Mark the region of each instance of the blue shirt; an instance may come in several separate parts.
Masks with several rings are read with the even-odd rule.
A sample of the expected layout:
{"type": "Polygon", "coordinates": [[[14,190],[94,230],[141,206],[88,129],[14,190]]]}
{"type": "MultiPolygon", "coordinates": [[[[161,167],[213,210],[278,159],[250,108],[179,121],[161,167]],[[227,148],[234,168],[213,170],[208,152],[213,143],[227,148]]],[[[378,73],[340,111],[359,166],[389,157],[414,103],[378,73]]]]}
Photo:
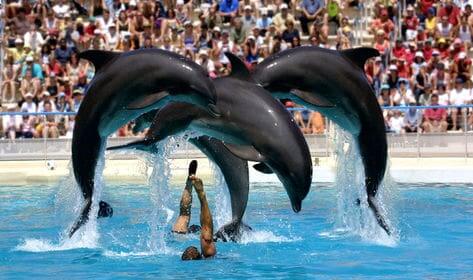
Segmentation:
{"type": "MultiPolygon", "coordinates": [[[[42,69],[40,65],[36,63],[33,63],[31,69],[32,73],[32,77],[34,78],[38,78],[42,80],[43,80],[43,74],[42,69]]],[[[28,68],[28,66],[26,63],[22,68],[21,75],[22,79],[24,77],[28,68]]]]}
{"type": "Polygon", "coordinates": [[[272,23],[272,19],[268,17],[267,16],[265,20],[264,18],[259,18],[257,21],[256,26],[260,29],[268,29],[269,25],[272,23]]]}
{"type": "Polygon", "coordinates": [[[220,12],[224,13],[228,13],[235,12],[238,8],[239,4],[238,0],[222,0],[220,3],[220,12]]]}
{"type": "Polygon", "coordinates": [[[323,0],[303,0],[301,4],[301,7],[306,9],[308,13],[312,15],[316,13],[319,9],[325,7],[325,1],[323,0]]]}

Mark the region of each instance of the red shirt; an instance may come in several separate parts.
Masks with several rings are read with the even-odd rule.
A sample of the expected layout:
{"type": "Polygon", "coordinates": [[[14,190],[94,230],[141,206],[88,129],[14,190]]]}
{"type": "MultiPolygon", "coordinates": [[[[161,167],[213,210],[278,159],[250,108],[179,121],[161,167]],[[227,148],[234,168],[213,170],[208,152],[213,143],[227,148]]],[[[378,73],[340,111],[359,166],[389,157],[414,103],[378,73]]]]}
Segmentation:
{"type": "Polygon", "coordinates": [[[396,47],[396,45],[393,49],[393,54],[396,58],[400,58],[405,56],[406,50],[402,45],[400,47],[396,47]]]}
{"type": "Polygon", "coordinates": [[[415,50],[411,52],[410,50],[407,50],[405,54],[406,63],[409,65],[411,65],[414,60],[415,56],[416,50],[415,50]]]}
{"type": "Polygon", "coordinates": [[[426,109],[424,115],[426,118],[427,119],[433,121],[441,121],[446,115],[447,114],[446,109],[442,108],[438,108],[434,109],[435,108],[428,108],[430,109],[426,109]]]}
{"type": "Polygon", "coordinates": [[[406,25],[407,29],[413,30],[417,30],[417,27],[419,23],[419,18],[418,20],[417,16],[413,15],[414,16],[406,16],[404,20],[404,21],[406,25]]]}
{"type": "Polygon", "coordinates": [[[421,0],[420,3],[421,10],[424,15],[427,16],[428,10],[428,9],[432,7],[435,1],[436,0],[421,0]]]}
{"type": "Polygon", "coordinates": [[[432,55],[434,49],[431,47],[424,47],[423,52],[425,60],[428,61],[431,59],[432,55]]]}
{"type": "Polygon", "coordinates": [[[460,9],[456,6],[452,4],[452,7],[449,12],[446,7],[442,7],[439,11],[438,13],[438,17],[441,18],[444,16],[447,16],[450,23],[454,26],[456,26],[459,22],[458,23],[458,18],[460,14],[460,9]]]}

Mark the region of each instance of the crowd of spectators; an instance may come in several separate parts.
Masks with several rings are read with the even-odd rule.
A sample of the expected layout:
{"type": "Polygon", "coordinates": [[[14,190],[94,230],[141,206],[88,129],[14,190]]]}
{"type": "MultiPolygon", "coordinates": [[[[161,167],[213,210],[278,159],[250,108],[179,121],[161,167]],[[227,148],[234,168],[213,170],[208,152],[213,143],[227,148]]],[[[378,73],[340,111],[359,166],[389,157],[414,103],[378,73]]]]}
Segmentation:
{"type": "MultiPolygon", "coordinates": [[[[1,92],[2,111],[26,113],[18,116],[3,116],[0,125],[1,136],[10,138],[21,137],[71,137],[74,121],[74,114],[38,116],[25,114],[36,112],[76,112],[81,104],[85,88],[94,75],[93,65],[77,58],[78,52],[87,49],[125,51],[142,48],[158,48],[176,52],[195,61],[206,69],[212,78],[228,74],[231,70],[224,52],[230,51],[238,55],[250,68],[268,56],[285,49],[305,45],[336,49],[347,49],[355,46],[355,29],[362,3],[357,0],[126,0],[9,0],[3,4],[1,17],[3,61],[1,92]]],[[[469,57],[473,20],[471,5],[466,1],[407,0],[403,2],[389,0],[364,3],[372,14],[366,20],[369,24],[364,45],[378,49],[383,56],[368,61],[364,68],[382,106],[435,105],[458,105],[472,103],[471,61],[469,57]]],[[[419,130],[430,132],[464,129],[473,124],[473,115],[467,109],[429,109],[424,111],[412,109],[384,111],[387,129],[397,132],[410,132],[419,130]],[[468,116],[467,121],[459,116],[463,113],[468,116]]],[[[304,133],[324,133],[326,125],[323,116],[315,112],[295,110],[293,114],[304,133]]],[[[131,123],[117,131],[116,136],[132,136],[131,123]]],[[[297,104],[286,100],[285,106],[297,108],[297,104]]]]}

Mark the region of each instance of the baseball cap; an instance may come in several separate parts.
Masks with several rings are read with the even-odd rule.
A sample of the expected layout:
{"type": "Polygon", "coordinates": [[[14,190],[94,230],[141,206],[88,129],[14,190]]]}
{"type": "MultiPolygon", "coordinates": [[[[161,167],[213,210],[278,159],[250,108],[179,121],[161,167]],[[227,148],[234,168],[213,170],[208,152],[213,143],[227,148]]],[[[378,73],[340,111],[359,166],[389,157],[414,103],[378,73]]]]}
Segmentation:
{"type": "Polygon", "coordinates": [[[396,65],[390,65],[389,68],[390,71],[397,71],[398,70],[396,65]]]}
{"type": "Polygon", "coordinates": [[[282,3],[284,4],[281,4],[279,8],[282,10],[283,9],[288,9],[288,5],[286,3],[282,3]]]}
{"type": "Polygon", "coordinates": [[[26,57],[26,61],[29,62],[35,61],[34,60],[34,58],[33,57],[29,55],[29,56],[26,57]]]}
{"type": "Polygon", "coordinates": [[[423,59],[424,56],[422,52],[419,51],[415,53],[415,57],[422,57],[423,59]]]}

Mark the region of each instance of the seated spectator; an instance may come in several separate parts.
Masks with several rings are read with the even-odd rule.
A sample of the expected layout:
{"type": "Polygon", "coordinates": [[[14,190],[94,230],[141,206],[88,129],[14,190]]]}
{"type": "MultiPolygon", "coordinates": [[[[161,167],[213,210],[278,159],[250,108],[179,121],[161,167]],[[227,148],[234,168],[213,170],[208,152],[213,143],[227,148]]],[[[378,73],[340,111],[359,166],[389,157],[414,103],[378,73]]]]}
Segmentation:
{"type": "Polygon", "coordinates": [[[14,71],[13,62],[13,57],[10,56],[10,58],[2,71],[2,80],[1,89],[2,95],[0,101],[0,102],[11,103],[15,102],[16,100],[17,85],[16,78],[17,75],[15,69],[14,71]]]}
{"type": "Polygon", "coordinates": [[[437,91],[435,92],[439,97],[439,105],[445,105],[443,106],[450,105],[450,95],[446,90],[446,86],[443,84],[438,84],[437,87],[437,91]]]}
{"type": "Polygon", "coordinates": [[[380,17],[379,18],[375,18],[372,22],[371,29],[370,29],[373,34],[377,33],[378,31],[383,30],[384,32],[383,36],[384,35],[386,39],[390,38],[391,35],[395,28],[395,26],[391,19],[390,20],[389,15],[387,9],[382,9],[380,13],[380,17]]]}
{"type": "Polygon", "coordinates": [[[24,96],[25,98],[25,100],[22,104],[20,109],[22,112],[35,113],[37,112],[37,106],[35,102],[33,101],[34,95],[30,92],[29,92],[24,96]]]}
{"type": "Polygon", "coordinates": [[[430,84],[426,84],[424,87],[424,91],[422,95],[419,98],[419,105],[423,106],[427,106],[431,104],[431,100],[433,92],[432,86],[430,84]]]}
{"type": "Polygon", "coordinates": [[[446,17],[449,23],[453,26],[455,26],[459,24],[460,16],[461,12],[457,5],[454,4],[452,0],[445,0],[445,3],[443,7],[440,7],[439,12],[438,10],[437,16],[442,18],[446,17]]]}
{"type": "Polygon", "coordinates": [[[243,28],[243,24],[240,18],[235,18],[233,21],[233,25],[231,29],[230,34],[231,41],[236,43],[239,44],[243,44],[245,41],[249,30],[243,28]]]}
{"type": "MultiPolygon", "coordinates": [[[[2,119],[3,131],[5,134],[4,136],[9,139],[16,139],[18,134],[20,130],[20,126],[22,122],[22,117],[18,115],[4,115],[2,119]]],[[[17,110],[17,106],[15,104],[11,104],[7,106],[7,112],[12,113],[13,113],[17,110]]]]}
{"type": "Polygon", "coordinates": [[[32,77],[32,79],[37,79],[42,80],[44,79],[43,74],[42,67],[37,63],[35,63],[33,56],[27,56],[25,61],[26,61],[22,68],[20,78],[22,78],[23,79],[25,75],[27,70],[31,71],[32,77]]]}
{"type": "Polygon", "coordinates": [[[35,118],[31,116],[31,117],[27,115],[23,115],[22,118],[22,122],[20,125],[20,137],[23,138],[29,138],[38,137],[34,128],[35,128],[35,118]]]}
{"type": "Polygon", "coordinates": [[[72,48],[68,47],[65,39],[61,39],[59,42],[59,48],[56,48],[55,52],[55,56],[58,61],[63,65],[65,65],[69,60],[71,56],[73,51],[72,48]]]}
{"type": "Polygon", "coordinates": [[[324,20],[325,2],[324,0],[302,0],[300,5],[301,11],[301,18],[300,16],[301,27],[304,34],[309,34],[309,26],[312,22],[316,21],[321,22],[324,20]]]}
{"type": "Polygon", "coordinates": [[[389,54],[390,52],[390,45],[389,40],[386,39],[385,32],[381,29],[376,32],[376,36],[374,46],[374,48],[378,50],[384,60],[389,54]]]}
{"type": "Polygon", "coordinates": [[[293,38],[297,38],[300,39],[299,32],[294,26],[294,22],[290,20],[287,20],[286,23],[286,28],[282,34],[282,36],[283,40],[287,43],[289,43],[293,42],[293,38]]]}
{"type": "Polygon", "coordinates": [[[417,36],[417,31],[419,24],[419,20],[417,16],[414,12],[414,7],[411,5],[409,5],[406,10],[407,10],[407,14],[403,19],[402,27],[404,32],[405,32],[405,37],[407,41],[415,40],[417,36]]]}
{"type": "Polygon", "coordinates": [[[395,106],[406,106],[411,103],[415,103],[415,98],[412,92],[408,87],[408,81],[404,79],[403,79],[399,81],[399,87],[395,94],[392,98],[395,106]]]}
{"type": "Polygon", "coordinates": [[[318,112],[311,112],[309,116],[309,121],[308,121],[306,133],[315,134],[323,134],[325,131],[325,125],[323,116],[318,112]]]}
{"type": "Polygon", "coordinates": [[[378,102],[380,105],[381,106],[393,106],[394,104],[392,100],[392,98],[390,94],[390,90],[389,85],[385,84],[384,83],[381,87],[381,92],[379,97],[378,98],[378,102]]]}
{"type": "MultiPolygon", "coordinates": [[[[447,113],[446,109],[442,108],[430,108],[425,110],[424,115],[424,121],[422,125],[425,132],[429,133],[434,132],[446,132],[448,126],[447,119],[447,113]]],[[[438,96],[434,94],[431,98],[430,106],[438,106],[438,96]]]]}
{"type": "Polygon", "coordinates": [[[452,66],[452,71],[453,75],[452,79],[461,79],[464,81],[469,81],[471,78],[471,68],[472,62],[470,58],[468,58],[465,52],[460,52],[454,62],[452,66]]]}
{"type": "Polygon", "coordinates": [[[231,22],[232,19],[236,16],[238,12],[239,2],[238,0],[221,0],[219,3],[219,13],[221,17],[222,17],[224,22],[231,22]]]}
{"type": "MultiPolygon", "coordinates": [[[[421,129],[422,119],[422,111],[417,109],[413,107],[410,107],[405,114],[403,122],[403,130],[408,133],[415,132],[419,132],[417,131],[421,129]]],[[[413,103],[410,103],[409,106],[414,106],[417,104],[413,103]]]]}
{"type": "Polygon", "coordinates": [[[389,119],[389,126],[392,132],[399,133],[405,133],[404,129],[403,128],[404,123],[404,119],[400,110],[395,110],[392,112],[392,116],[389,119]]]}
{"type": "Polygon", "coordinates": [[[268,17],[268,12],[267,8],[262,8],[260,13],[261,15],[261,17],[257,19],[256,25],[260,30],[265,31],[267,30],[272,22],[272,18],[268,17]]]}
{"type": "MultiPolygon", "coordinates": [[[[463,79],[459,78],[457,78],[455,82],[455,87],[450,92],[450,104],[453,105],[460,106],[462,105],[471,103],[471,98],[469,93],[464,88],[464,83],[463,79]]],[[[459,127],[458,122],[458,116],[462,117],[462,114],[466,114],[466,108],[460,109],[462,108],[453,108],[451,112],[452,122],[453,125],[452,130],[456,131],[459,127]]]]}
{"type": "MultiPolygon", "coordinates": [[[[57,125],[57,117],[53,115],[48,115],[40,117],[40,122],[36,129],[37,132],[40,136],[41,134],[43,138],[57,138],[59,137],[59,133],[57,125]]],[[[49,101],[45,101],[43,106],[44,110],[43,112],[48,113],[53,112],[52,105],[52,103],[48,100],[49,101]]]]}
{"type": "Polygon", "coordinates": [[[286,20],[290,20],[294,22],[295,20],[294,16],[288,12],[288,6],[286,3],[282,3],[279,7],[280,12],[276,14],[273,18],[273,24],[274,22],[276,28],[279,32],[283,32],[286,27],[286,20]]]}
{"type": "Polygon", "coordinates": [[[244,15],[240,18],[244,29],[246,33],[247,32],[251,31],[254,26],[256,26],[256,19],[253,15],[252,13],[252,9],[251,5],[246,5],[244,8],[244,15]]]}

